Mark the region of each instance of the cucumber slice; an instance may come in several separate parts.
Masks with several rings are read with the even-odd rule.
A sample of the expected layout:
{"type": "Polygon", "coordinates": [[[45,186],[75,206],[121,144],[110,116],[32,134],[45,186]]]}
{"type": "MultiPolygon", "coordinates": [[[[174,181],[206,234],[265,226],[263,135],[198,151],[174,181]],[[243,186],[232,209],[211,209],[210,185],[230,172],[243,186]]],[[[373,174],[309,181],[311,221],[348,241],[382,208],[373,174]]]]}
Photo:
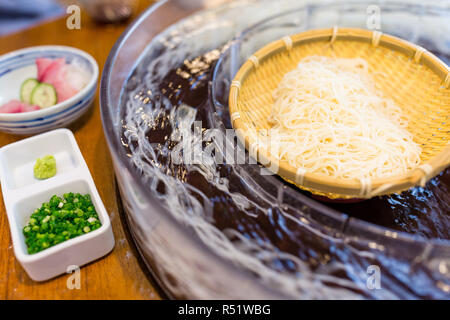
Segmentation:
{"type": "Polygon", "coordinates": [[[57,94],[55,89],[53,85],[45,83],[41,83],[32,91],[31,98],[31,104],[36,105],[37,105],[41,108],[46,108],[55,105],[57,102],[57,94]]]}
{"type": "Polygon", "coordinates": [[[31,102],[31,96],[34,89],[39,85],[39,81],[38,80],[33,78],[29,78],[22,83],[20,91],[20,97],[21,101],[30,104],[31,102]]]}

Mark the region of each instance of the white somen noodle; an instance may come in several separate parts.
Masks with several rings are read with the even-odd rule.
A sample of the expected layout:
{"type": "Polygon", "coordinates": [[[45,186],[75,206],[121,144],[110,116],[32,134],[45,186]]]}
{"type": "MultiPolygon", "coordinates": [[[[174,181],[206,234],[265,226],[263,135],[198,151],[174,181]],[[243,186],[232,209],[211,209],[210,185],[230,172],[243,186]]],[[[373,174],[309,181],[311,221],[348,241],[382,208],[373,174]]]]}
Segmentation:
{"type": "Polygon", "coordinates": [[[374,81],[369,73],[367,61],[359,58],[349,59],[312,56],[302,60],[294,70],[286,74],[273,94],[274,102],[269,120],[273,126],[271,133],[271,143],[279,145],[271,148],[273,155],[280,160],[288,161],[292,166],[314,173],[342,179],[369,179],[386,177],[404,173],[420,164],[421,147],[413,141],[413,136],[407,129],[408,121],[407,117],[393,100],[389,99],[376,89],[374,81]]]}

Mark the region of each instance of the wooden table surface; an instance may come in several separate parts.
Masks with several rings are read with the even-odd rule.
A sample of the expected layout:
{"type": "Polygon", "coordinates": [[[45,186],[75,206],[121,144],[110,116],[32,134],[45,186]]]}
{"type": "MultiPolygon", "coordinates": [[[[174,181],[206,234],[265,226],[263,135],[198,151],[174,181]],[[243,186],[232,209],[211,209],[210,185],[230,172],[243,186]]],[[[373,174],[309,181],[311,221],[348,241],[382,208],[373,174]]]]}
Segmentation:
{"type": "MultiPolygon", "coordinates": [[[[129,236],[118,208],[116,189],[112,164],[102,128],[99,107],[98,91],[97,96],[90,111],[69,127],[74,133],[78,143],[111,219],[116,245],[112,252],[105,257],[81,268],[81,289],[68,289],[67,284],[69,274],[41,283],[31,280],[14,256],[7,218],[2,198],[0,194],[0,299],[160,299],[160,295],[143,265],[129,236]]],[[[110,50],[117,39],[124,30],[127,23],[116,25],[105,25],[97,24],[82,11],[80,30],[67,30],[66,25],[66,16],[20,32],[0,38],[0,54],[30,46],[55,44],[72,46],[87,51],[97,60],[101,72],[110,50]]],[[[19,140],[24,137],[0,133],[0,147],[19,140]]],[[[140,0],[137,4],[137,14],[149,6],[152,1],[140,0]]]]}

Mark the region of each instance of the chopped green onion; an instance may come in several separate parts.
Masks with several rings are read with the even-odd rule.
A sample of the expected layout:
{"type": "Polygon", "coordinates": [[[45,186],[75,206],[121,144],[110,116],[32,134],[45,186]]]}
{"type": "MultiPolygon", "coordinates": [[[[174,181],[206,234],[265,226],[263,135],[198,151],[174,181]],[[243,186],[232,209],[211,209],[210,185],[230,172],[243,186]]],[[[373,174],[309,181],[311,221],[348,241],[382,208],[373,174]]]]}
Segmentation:
{"type": "Polygon", "coordinates": [[[33,254],[65,241],[90,232],[101,227],[101,222],[99,221],[97,213],[89,195],[85,195],[70,193],[65,193],[62,198],[55,195],[46,203],[43,203],[41,208],[34,210],[27,225],[23,228],[23,232],[28,249],[28,254],[33,254]]]}

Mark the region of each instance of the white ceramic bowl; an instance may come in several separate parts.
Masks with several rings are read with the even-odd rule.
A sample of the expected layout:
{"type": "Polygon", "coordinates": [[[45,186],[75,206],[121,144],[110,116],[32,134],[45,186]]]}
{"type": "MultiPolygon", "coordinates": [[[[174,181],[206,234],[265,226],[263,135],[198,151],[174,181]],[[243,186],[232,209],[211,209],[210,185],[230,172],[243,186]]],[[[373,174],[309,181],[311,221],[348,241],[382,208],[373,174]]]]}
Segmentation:
{"type": "Polygon", "coordinates": [[[87,111],[95,96],[97,85],[99,70],[96,60],[90,55],[83,51],[75,48],[64,46],[36,46],[14,51],[0,56],[0,106],[8,102],[13,99],[19,99],[20,89],[22,82],[27,79],[37,76],[37,68],[35,64],[35,58],[65,58],[68,63],[76,59],[77,63],[87,71],[91,77],[87,85],[79,92],[74,96],[67,100],[45,109],[30,112],[9,114],[0,113],[0,131],[16,134],[33,134],[50,130],[66,126],[80,117],[83,113],[87,111]]]}
{"type": "Polygon", "coordinates": [[[75,266],[80,267],[109,253],[114,248],[114,239],[109,217],[96,188],[88,168],[71,131],[67,129],[58,129],[10,144],[0,149],[0,180],[12,238],[15,256],[32,279],[38,281],[44,281],[67,272],[75,266]],[[102,224],[100,228],[88,233],[66,241],[34,254],[28,254],[23,230],[34,210],[50,200],[53,195],[61,196],[67,192],[90,194],[93,203],[102,224]],[[54,177],[44,180],[38,180],[34,178],[33,169],[34,161],[46,155],[53,155],[56,159],[57,173],[54,177]]]}

